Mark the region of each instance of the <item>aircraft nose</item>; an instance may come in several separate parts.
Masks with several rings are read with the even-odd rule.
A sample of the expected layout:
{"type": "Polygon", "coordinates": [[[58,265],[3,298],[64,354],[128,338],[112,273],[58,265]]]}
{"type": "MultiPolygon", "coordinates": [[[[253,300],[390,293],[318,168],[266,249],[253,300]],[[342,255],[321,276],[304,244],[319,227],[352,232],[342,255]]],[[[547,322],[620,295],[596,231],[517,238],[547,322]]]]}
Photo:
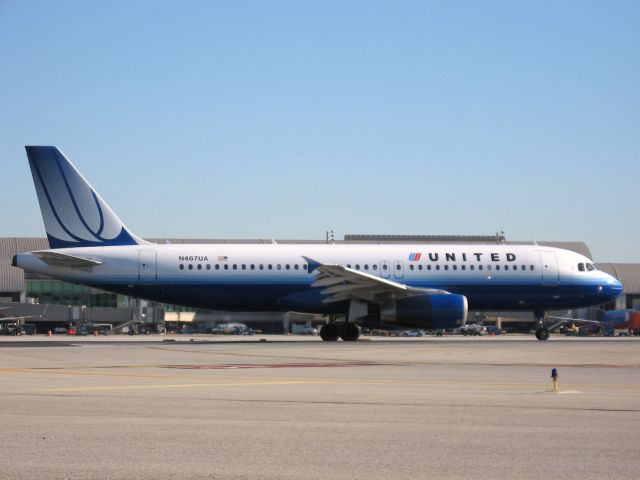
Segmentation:
{"type": "Polygon", "coordinates": [[[608,296],[615,298],[619,297],[623,292],[624,287],[621,282],[612,276],[607,276],[609,277],[606,285],[603,286],[603,293],[608,296]]]}

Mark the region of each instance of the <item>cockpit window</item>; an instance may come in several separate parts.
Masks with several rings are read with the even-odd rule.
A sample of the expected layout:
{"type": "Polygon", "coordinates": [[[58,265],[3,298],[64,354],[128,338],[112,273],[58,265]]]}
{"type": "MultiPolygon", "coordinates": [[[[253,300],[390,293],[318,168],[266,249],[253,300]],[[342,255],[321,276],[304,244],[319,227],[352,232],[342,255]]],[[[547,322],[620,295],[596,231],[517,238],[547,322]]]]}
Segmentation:
{"type": "Polygon", "coordinates": [[[586,271],[585,270],[585,266],[584,263],[579,263],[578,266],[578,270],[582,272],[586,271]]]}
{"type": "Polygon", "coordinates": [[[593,264],[589,263],[586,264],[587,271],[591,271],[596,270],[595,266],[593,264]]]}

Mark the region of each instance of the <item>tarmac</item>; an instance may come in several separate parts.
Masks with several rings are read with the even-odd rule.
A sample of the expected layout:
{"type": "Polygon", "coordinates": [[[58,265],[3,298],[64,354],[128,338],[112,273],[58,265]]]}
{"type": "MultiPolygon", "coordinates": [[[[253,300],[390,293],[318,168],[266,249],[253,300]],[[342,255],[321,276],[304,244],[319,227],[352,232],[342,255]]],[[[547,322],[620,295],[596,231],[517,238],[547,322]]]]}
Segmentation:
{"type": "Polygon", "coordinates": [[[357,342],[321,342],[318,337],[271,336],[237,337],[152,335],[131,337],[0,337],[0,477],[4,479],[397,479],[542,479],[638,479],[638,446],[640,427],[640,338],[576,338],[555,336],[543,343],[531,336],[387,338],[370,337],[357,342]],[[551,369],[558,368],[560,392],[552,392],[551,369]]]}

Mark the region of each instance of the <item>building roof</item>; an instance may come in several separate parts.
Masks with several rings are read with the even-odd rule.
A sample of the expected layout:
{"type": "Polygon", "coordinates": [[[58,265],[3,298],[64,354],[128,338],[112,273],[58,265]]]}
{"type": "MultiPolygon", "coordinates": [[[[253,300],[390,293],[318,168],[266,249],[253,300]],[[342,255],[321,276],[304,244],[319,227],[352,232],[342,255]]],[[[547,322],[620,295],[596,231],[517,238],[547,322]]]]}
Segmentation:
{"type": "Polygon", "coordinates": [[[48,248],[48,243],[46,238],[34,237],[0,237],[0,292],[21,292],[25,290],[25,278],[24,271],[11,265],[12,256],[19,252],[43,249],[48,248]]]}
{"type": "Polygon", "coordinates": [[[25,276],[22,270],[12,266],[10,263],[0,262],[0,292],[21,292],[25,290],[25,276]]]}
{"type": "Polygon", "coordinates": [[[552,242],[554,241],[541,241],[536,244],[573,251],[582,255],[592,260],[593,258],[589,248],[584,242],[574,241],[552,242]]]}
{"type": "Polygon", "coordinates": [[[535,243],[539,245],[565,249],[570,250],[592,259],[591,251],[584,242],[576,241],[550,241],[528,242],[506,241],[504,236],[498,234],[494,235],[478,236],[450,235],[374,235],[346,234],[344,243],[389,243],[450,244],[463,243],[482,244],[528,245],[535,243]]]}
{"type": "Polygon", "coordinates": [[[36,250],[48,249],[49,245],[47,239],[43,237],[0,237],[0,258],[10,258],[17,253],[36,250]]]}
{"type": "Polygon", "coordinates": [[[632,263],[599,263],[595,266],[600,270],[613,276],[619,280],[624,285],[624,294],[640,294],[640,264],[632,263]]]}

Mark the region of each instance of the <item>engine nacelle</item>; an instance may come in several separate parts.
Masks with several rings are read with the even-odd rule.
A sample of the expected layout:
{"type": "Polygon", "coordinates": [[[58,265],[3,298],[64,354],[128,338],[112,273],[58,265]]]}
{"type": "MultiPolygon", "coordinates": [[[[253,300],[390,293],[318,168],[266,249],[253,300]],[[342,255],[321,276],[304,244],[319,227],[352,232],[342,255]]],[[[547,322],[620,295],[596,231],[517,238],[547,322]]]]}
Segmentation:
{"type": "Polygon", "coordinates": [[[468,304],[465,296],[456,294],[437,294],[433,295],[419,295],[395,300],[382,306],[380,310],[380,323],[394,324],[408,327],[424,329],[449,329],[458,327],[465,324],[468,310],[468,304]]]}

